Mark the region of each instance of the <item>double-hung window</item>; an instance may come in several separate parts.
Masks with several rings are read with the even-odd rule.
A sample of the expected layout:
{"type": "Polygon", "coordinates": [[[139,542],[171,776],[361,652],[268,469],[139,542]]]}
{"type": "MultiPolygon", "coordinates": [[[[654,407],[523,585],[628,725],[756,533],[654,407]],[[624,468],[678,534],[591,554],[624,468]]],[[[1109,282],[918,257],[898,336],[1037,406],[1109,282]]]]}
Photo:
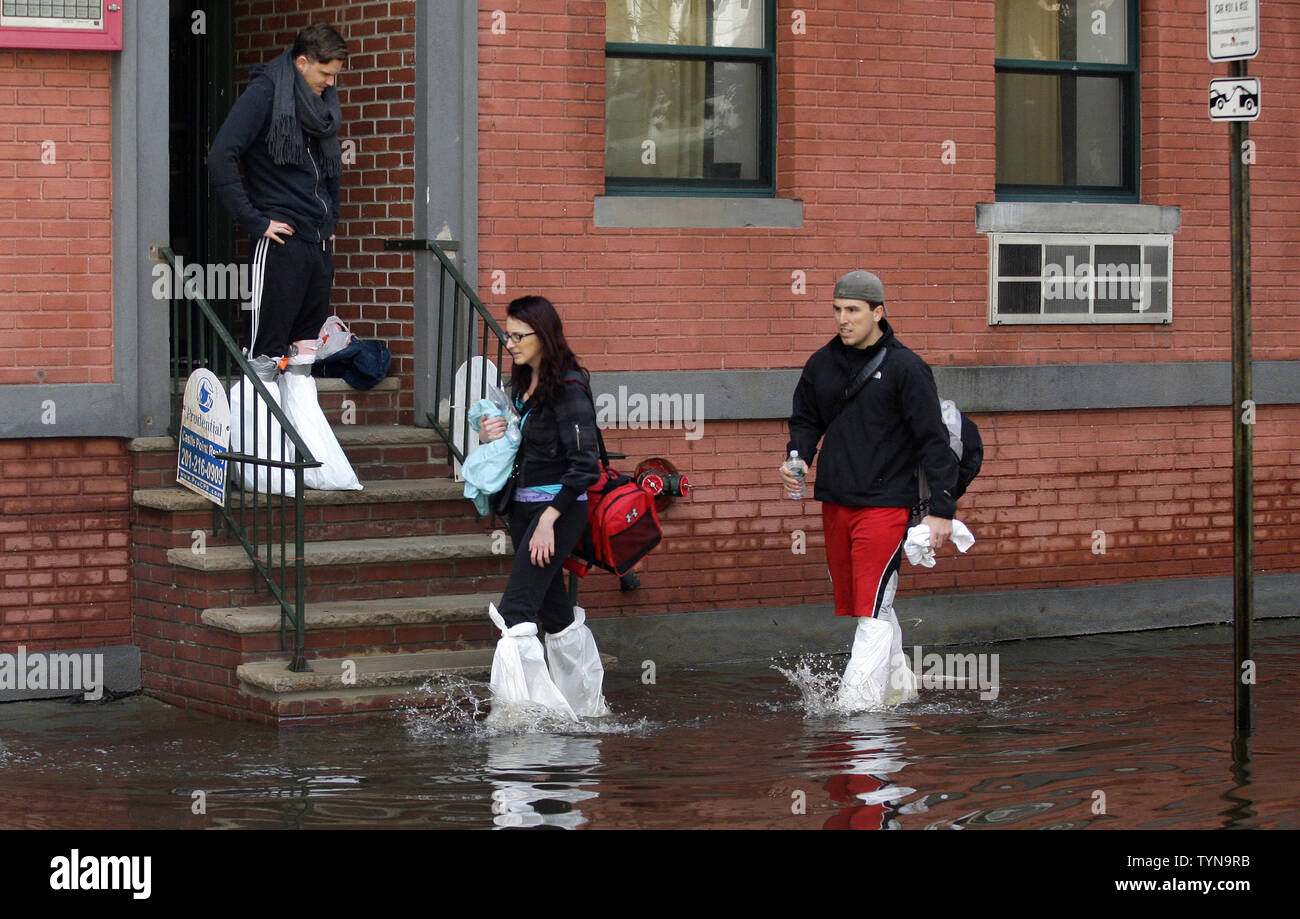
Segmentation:
{"type": "Polygon", "coordinates": [[[768,195],[774,194],[775,126],[775,0],[608,0],[606,7],[606,193],[611,194],[713,194],[768,195]]]}
{"type": "Polygon", "coordinates": [[[1050,198],[1135,203],[1138,199],[1138,123],[1137,0],[996,0],[996,49],[997,195],[999,200],[1042,200],[1050,198]]]}

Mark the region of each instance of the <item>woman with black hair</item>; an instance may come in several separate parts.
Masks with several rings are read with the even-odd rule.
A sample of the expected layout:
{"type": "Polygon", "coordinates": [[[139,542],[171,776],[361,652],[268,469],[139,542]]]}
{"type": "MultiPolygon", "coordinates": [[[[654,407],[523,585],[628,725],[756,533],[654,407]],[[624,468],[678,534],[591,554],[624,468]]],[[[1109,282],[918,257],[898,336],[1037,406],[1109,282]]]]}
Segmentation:
{"type": "MultiPolygon", "coordinates": [[[[589,376],[566,342],[558,314],[549,300],[540,296],[524,296],[509,303],[505,329],[513,362],[510,396],[521,419],[521,439],[516,460],[513,495],[506,513],[516,558],[499,608],[490,605],[489,615],[503,632],[493,667],[494,713],[510,701],[542,704],[572,718],[608,714],[600,689],[604,674],[583,610],[569,602],[562,565],[586,530],[588,518],[587,489],[598,481],[600,470],[595,411],[588,384],[589,376]],[[534,621],[539,619],[546,636],[547,670],[534,621]]],[[[499,417],[483,420],[479,438],[488,442],[506,434],[506,420],[499,417]]]]}

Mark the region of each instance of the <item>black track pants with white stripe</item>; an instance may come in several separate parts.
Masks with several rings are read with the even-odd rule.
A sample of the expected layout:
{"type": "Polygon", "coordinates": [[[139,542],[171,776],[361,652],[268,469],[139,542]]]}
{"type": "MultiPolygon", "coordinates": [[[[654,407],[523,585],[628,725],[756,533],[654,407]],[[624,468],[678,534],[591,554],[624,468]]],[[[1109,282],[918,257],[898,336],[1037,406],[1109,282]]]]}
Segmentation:
{"type": "Polygon", "coordinates": [[[291,236],[282,244],[263,236],[254,241],[251,262],[252,297],[248,322],[252,357],[263,355],[278,357],[286,355],[291,342],[306,339],[315,339],[330,313],[329,300],[334,273],[331,243],[310,243],[291,236]]]}

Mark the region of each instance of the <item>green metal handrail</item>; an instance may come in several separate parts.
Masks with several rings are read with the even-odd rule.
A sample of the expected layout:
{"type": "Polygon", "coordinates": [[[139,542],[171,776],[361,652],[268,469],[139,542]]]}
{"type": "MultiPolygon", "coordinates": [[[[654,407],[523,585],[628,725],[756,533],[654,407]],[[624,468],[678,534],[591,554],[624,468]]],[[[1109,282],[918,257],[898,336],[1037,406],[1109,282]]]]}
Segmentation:
{"type": "Polygon", "coordinates": [[[439,261],[438,308],[433,320],[436,355],[432,387],[432,411],[425,414],[457,462],[463,463],[467,455],[470,430],[467,422],[456,432],[457,415],[464,418],[471,404],[487,394],[488,375],[482,375],[475,394],[468,370],[460,394],[454,392],[454,375],[457,368],[467,364],[475,357],[489,358],[495,346],[496,385],[501,386],[501,367],[506,348],[506,335],[447,253],[457,248],[455,242],[423,239],[390,239],[385,241],[385,249],[395,251],[431,251],[439,261]],[[444,394],[449,402],[445,427],[440,416],[444,394]]]}
{"type": "MultiPolygon", "coordinates": [[[[288,669],[297,672],[310,671],[305,652],[304,470],[322,465],[313,455],[209,302],[196,287],[181,278],[180,290],[171,289],[171,346],[172,412],[168,432],[179,439],[179,419],[186,381],[196,368],[209,368],[221,379],[226,392],[230,393],[235,376],[250,383],[256,398],[281,426],[280,457],[291,444],[297,458],[289,462],[227,451],[214,455],[218,458],[267,469],[265,493],[257,475],[252,491],[227,487],[225,504],[214,508],[214,531],[224,522],[246,552],[281,609],[280,626],[281,650],[287,650],[287,624],[294,628],[293,658],[288,669]],[[288,539],[286,519],[291,508],[293,519],[293,556],[286,551],[288,539]],[[272,493],[272,469],[280,469],[280,494],[272,493]],[[292,469],[294,488],[292,499],[285,495],[286,474],[292,469]],[[284,589],[292,563],[293,590],[291,600],[284,589]]],[[[231,418],[232,432],[238,424],[241,445],[259,444],[258,426],[262,411],[254,410],[251,442],[243,426],[243,414],[231,418]]],[[[154,254],[177,277],[176,254],[168,247],[158,247],[154,254]]]]}

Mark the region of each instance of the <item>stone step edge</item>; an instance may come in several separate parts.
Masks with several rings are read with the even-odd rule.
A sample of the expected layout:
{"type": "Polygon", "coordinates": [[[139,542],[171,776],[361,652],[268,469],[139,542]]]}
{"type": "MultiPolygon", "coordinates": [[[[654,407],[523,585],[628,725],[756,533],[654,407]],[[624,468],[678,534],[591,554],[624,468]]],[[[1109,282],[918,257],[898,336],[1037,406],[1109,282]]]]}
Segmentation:
{"type": "MultiPolygon", "coordinates": [[[[499,601],[499,593],[480,593],[452,596],[388,598],[384,599],[311,603],[305,606],[307,631],[337,629],[358,630],[363,629],[481,621],[485,624],[489,622],[487,614],[488,604],[499,601]]],[[[211,608],[203,610],[200,616],[202,623],[212,628],[241,635],[278,633],[282,613],[277,605],[260,606],[211,608]]]]}
{"type": "MultiPolygon", "coordinates": [[[[494,538],[490,533],[444,536],[390,537],[351,540],[307,542],[304,547],[306,567],[314,567],[447,561],[501,557],[501,553],[493,551],[494,538]]],[[[253,563],[241,545],[208,547],[203,553],[195,553],[192,547],[180,547],[168,550],[166,554],[168,563],[180,567],[203,572],[226,572],[252,570],[253,563]]],[[[272,547],[270,564],[279,565],[278,545],[272,547]]],[[[286,549],[291,553],[294,548],[290,544],[286,549]]]]}
{"type": "MultiPolygon", "coordinates": [[[[401,377],[389,375],[372,387],[364,390],[357,390],[349,384],[341,377],[332,377],[312,376],[316,383],[318,392],[338,392],[353,393],[359,395],[376,392],[393,392],[401,390],[401,377]]],[[[178,381],[173,381],[174,391],[183,392],[183,384],[177,385],[178,381]]]]}
{"type": "MultiPolygon", "coordinates": [[[[442,440],[433,428],[410,425],[359,425],[331,424],[331,428],[341,446],[396,446],[425,445],[442,447],[442,440]]],[[[130,439],[126,446],[129,453],[175,453],[177,449],[177,440],[169,435],[160,435],[130,439]]]]}
{"type": "Polygon", "coordinates": [[[467,675],[490,672],[494,648],[376,654],[362,654],[341,658],[318,658],[309,661],[312,672],[297,673],[287,670],[288,660],[270,660],[241,664],[235,672],[242,685],[272,694],[284,701],[284,696],[310,692],[362,690],[390,690],[396,687],[416,687],[437,674],[467,675]],[[344,683],[346,662],[354,664],[353,682],[344,683]]]}
{"type": "MultiPolygon", "coordinates": [[[[267,660],[239,665],[236,674],[245,692],[281,702],[307,701],[311,698],[330,698],[339,693],[364,693],[392,695],[417,689],[426,681],[438,675],[452,675],[468,678],[489,676],[495,647],[477,649],[375,654],[310,660],[311,672],[297,673],[287,670],[288,660],[267,660]],[[354,663],[353,682],[343,683],[345,662],[354,663]]],[[[619,661],[615,656],[601,653],[601,660],[606,671],[614,669],[619,661]]]]}
{"type": "MultiPolygon", "coordinates": [[[[345,491],[304,489],[304,505],[311,507],[388,504],[402,504],[429,501],[465,501],[467,514],[472,513],[470,502],[464,498],[464,483],[456,482],[449,478],[422,478],[361,481],[363,489],[359,491],[345,491]]],[[[211,501],[179,485],[166,487],[137,489],[132,492],[132,502],[134,506],[166,512],[196,511],[209,510],[215,506],[211,501]]],[[[259,512],[265,509],[266,496],[258,496],[259,512]]],[[[245,509],[252,509],[252,496],[246,496],[245,509]]]]}

